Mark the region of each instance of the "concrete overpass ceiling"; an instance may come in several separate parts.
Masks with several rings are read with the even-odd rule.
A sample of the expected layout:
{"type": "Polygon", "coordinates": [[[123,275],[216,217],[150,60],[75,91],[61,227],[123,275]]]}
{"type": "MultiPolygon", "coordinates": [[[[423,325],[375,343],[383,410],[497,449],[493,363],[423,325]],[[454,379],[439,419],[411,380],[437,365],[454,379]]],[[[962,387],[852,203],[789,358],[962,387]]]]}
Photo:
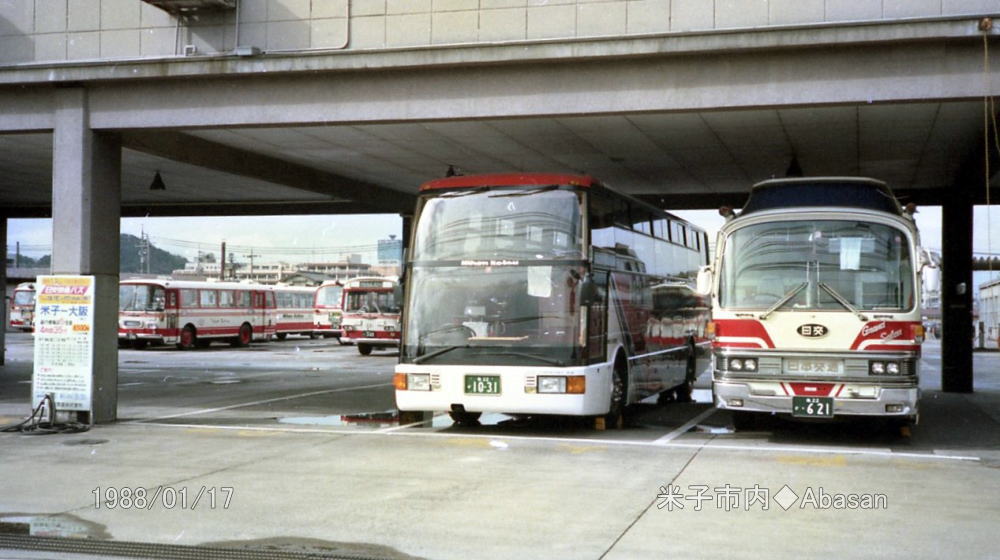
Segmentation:
{"type": "MultiPolygon", "coordinates": [[[[236,128],[136,132],[132,138],[141,144],[150,138],[155,149],[123,150],[123,202],[124,206],[214,203],[329,203],[344,199],[326,178],[347,178],[363,193],[366,184],[412,196],[421,182],[443,175],[450,164],[466,174],[523,170],[592,173],[625,192],[638,195],[688,195],[746,192],[753,182],[784,174],[794,154],[807,175],[865,175],[885,180],[898,190],[935,189],[951,186],[981,138],[982,108],[980,100],[707,111],[339,125],[236,128]],[[208,155],[171,159],[170,144],[204,142],[208,155]],[[267,160],[267,172],[240,170],[242,158],[267,160]],[[159,170],[168,189],[151,192],[148,185],[159,170]],[[302,175],[302,170],[311,171],[297,181],[283,181],[286,166],[302,175]],[[230,160],[226,165],[212,166],[216,151],[230,160]],[[169,136],[162,150],[156,144],[157,135],[169,136]]],[[[48,133],[0,135],[0,195],[4,206],[45,206],[50,200],[52,136],[48,133]]]]}
{"type": "MultiPolygon", "coordinates": [[[[274,183],[217,171],[131,150],[124,149],[122,165],[122,205],[194,204],[218,202],[305,201],[332,201],[331,197],[305,191],[274,183]],[[158,170],[167,188],[151,192],[150,184],[158,170]]],[[[0,199],[7,205],[37,206],[51,204],[52,160],[52,135],[48,133],[33,134],[0,135],[0,199]]]]}
{"type": "Polygon", "coordinates": [[[521,170],[541,170],[591,173],[631,194],[681,194],[743,192],[754,182],[784,174],[794,154],[807,175],[867,175],[885,180],[898,189],[934,189],[952,185],[958,167],[981,138],[982,107],[979,101],[962,101],[674,113],[640,113],[634,114],[274,128],[250,128],[188,131],[192,136],[410,193],[422,182],[442,175],[450,164],[466,174],[521,170]]]}

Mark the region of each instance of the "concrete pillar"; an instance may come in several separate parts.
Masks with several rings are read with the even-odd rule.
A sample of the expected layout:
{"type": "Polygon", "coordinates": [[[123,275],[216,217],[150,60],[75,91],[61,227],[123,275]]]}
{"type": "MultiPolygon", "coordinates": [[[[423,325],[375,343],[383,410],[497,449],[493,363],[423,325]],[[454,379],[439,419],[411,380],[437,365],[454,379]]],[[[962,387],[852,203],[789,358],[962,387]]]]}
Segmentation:
{"type": "Polygon", "coordinates": [[[95,275],[95,288],[92,417],[80,419],[98,423],[114,422],[117,414],[117,379],[118,367],[117,328],[121,186],[121,140],[117,134],[90,130],[87,91],[82,88],[57,89],[53,139],[53,177],[52,200],[53,236],[52,274],[95,275]]]}
{"type": "Polygon", "coordinates": [[[942,214],[943,247],[941,283],[942,345],[942,389],[947,392],[970,393],[973,389],[973,347],[972,296],[974,291],[972,268],[973,238],[973,206],[972,189],[967,182],[952,190],[952,194],[944,199],[942,214]]]}
{"type": "Polygon", "coordinates": [[[0,299],[0,366],[4,366],[6,349],[5,340],[5,335],[8,323],[8,307],[9,303],[6,298],[7,288],[6,270],[7,246],[7,226],[8,220],[5,215],[0,214],[0,245],[4,250],[4,262],[2,268],[0,268],[0,286],[3,290],[0,299]]]}

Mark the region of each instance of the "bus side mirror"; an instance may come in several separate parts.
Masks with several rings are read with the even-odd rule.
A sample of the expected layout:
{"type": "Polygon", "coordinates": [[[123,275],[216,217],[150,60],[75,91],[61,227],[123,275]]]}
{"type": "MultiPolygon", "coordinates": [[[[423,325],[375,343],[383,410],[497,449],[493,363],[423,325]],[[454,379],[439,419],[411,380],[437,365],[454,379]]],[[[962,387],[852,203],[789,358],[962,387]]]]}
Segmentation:
{"type": "Polygon", "coordinates": [[[590,274],[586,274],[582,279],[579,286],[580,302],[582,306],[590,306],[598,303],[599,299],[598,289],[590,274]]]}
{"type": "Polygon", "coordinates": [[[708,295],[711,293],[712,283],[712,277],[713,273],[710,265],[706,265],[699,268],[696,281],[696,292],[701,295],[708,295]]]}

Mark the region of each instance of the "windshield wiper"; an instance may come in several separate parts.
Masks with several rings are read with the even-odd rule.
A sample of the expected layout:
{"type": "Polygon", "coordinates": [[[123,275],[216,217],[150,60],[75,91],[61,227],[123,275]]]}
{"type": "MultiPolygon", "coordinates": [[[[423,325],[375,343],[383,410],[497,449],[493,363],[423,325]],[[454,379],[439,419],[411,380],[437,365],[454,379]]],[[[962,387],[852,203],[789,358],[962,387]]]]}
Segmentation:
{"type": "Polygon", "coordinates": [[[450,192],[442,194],[439,198],[458,198],[472,195],[481,193],[490,189],[487,187],[481,187],[473,189],[466,191],[462,191],[450,192]]]}
{"type": "Polygon", "coordinates": [[[505,350],[503,351],[498,351],[482,352],[481,355],[506,355],[522,357],[532,358],[551,365],[560,366],[565,366],[564,362],[559,360],[554,359],[523,352],[505,350]]]}
{"type": "Polygon", "coordinates": [[[560,185],[551,185],[528,191],[521,191],[510,193],[499,193],[490,195],[489,198],[517,197],[533,195],[540,193],[558,189],[560,185]]]}
{"type": "Polygon", "coordinates": [[[412,361],[413,364],[418,364],[422,362],[459,348],[468,348],[471,346],[467,344],[465,345],[457,345],[445,347],[437,350],[433,352],[416,357],[412,361]]]}
{"type": "Polygon", "coordinates": [[[765,320],[768,316],[787,303],[802,291],[808,284],[807,282],[803,282],[785,295],[758,317],[759,320],[765,320]]]}
{"type": "Polygon", "coordinates": [[[868,318],[856,308],[845,298],[828,285],[824,283],[819,283],[819,287],[826,291],[831,296],[840,304],[859,318],[862,322],[867,322],[868,318]]]}

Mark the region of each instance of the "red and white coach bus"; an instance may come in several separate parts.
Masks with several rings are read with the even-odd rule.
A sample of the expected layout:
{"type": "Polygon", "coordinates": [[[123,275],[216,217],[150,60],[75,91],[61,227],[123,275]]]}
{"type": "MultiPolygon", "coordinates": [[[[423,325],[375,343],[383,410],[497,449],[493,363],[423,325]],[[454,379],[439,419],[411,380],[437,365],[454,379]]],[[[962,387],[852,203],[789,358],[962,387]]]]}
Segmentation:
{"type": "Polygon", "coordinates": [[[356,345],[361,355],[368,355],[376,348],[398,347],[400,339],[400,308],[397,298],[396,290],[398,283],[398,279],[383,277],[359,277],[345,281],[343,289],[343,309],[342,320],[343,338],[356,345]]]}
{"type": "Polygon", "coordinates": [[[11,328],[18,329],[28,332],[33,331],[33,322],[35,303],[35,284],[31,282],[19,283],[14,290],[9,309],[9,323],[11,328]]]}
{"type": "Polygon", "coordinates": [[[428,182],[421,187],[406,271],[403,342],[394,380],[397,406],[402,411],[448,411],[457,423],[475,423],[482,412],[595,416],[597,425],[620,426],[625,406],[661,393],[688,399],[697,373],[707,369],[710,343],[706,337],[709,308],[706,299],[694,291],[699,269],[708,263],[707,237],[701,229],[647,204],[614,191],[589,176],[546,174],[502,174],[452,177],[428,182]]]}
{"type": "Polygon", "coordinates": [[[331,280],[323,282],[316,290],[314,303],[315,307],[313,319],[314,326],[313,331],[314,335],[321,336],[328,338],[332,337],[337,338],[338,342],[343,343],[343,333],[341,325],[342,317],[342,301],[343,283],[338,280],[331,280]]]}
{"type": "Polygon", "coordinates": [[[213,341],[226,341],[237,347],[249,345],[253,341],[268,341],[275,333],[275,295],[270,286],[233,283],[160,280],[143,280],[122,280],[119,289],[119,341],[121,345],[129,344],[136,348],[143,348],[149,344],[176,344],[179,349],[206,347],[213,341]]]}
{"type": "Polygon", "coordinates": [[[290,334],[308,335],[313,336],[314,326],[314,301],[317,289],[313,287],[293,286],[274,286],[270,289],[274,292],[276,307],[274,313],[275,335],[279,340],[283,340],[290,334]]]}
{"type": "Polygon", "coordinates": [[[862,178],[798,178],[771,180],[754,186],[747,203],[738,216],[727,207],[721,210],[729,219],[719,232],[713,282],[714,366],[714,397],[717,407],[733,410],[736,428],[750,427],[761,412],[812,418],[858,415],[895,417],[905,424],[918,420],[918,364],[924,333],[921,318],[920,293],[922,261],[918,235],[911,208],[903,211],[884,182],[862,178]]]}

